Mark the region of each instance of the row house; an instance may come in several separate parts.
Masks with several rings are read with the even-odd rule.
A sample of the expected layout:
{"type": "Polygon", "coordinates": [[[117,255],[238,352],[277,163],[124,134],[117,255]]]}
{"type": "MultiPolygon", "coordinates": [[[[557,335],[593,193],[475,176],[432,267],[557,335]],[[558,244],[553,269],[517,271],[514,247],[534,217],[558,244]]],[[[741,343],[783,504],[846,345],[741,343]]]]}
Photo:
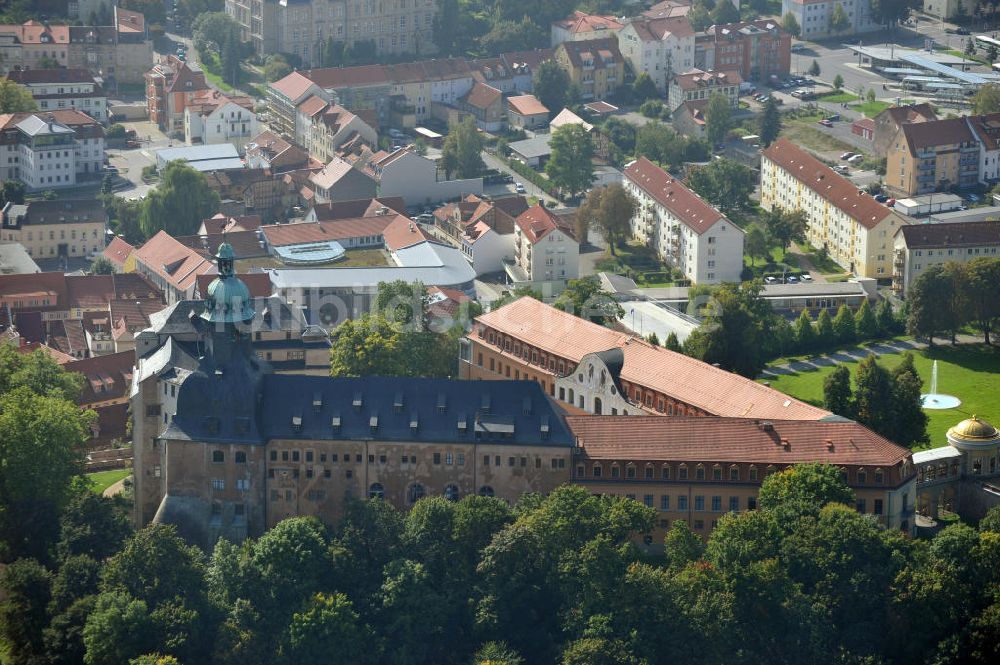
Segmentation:
{"type": "Polygon", "coordinates": [[[63,200],[37,200],[18,205],[8,201],[0,214],[2,221],[0,232],[3,242],[18,243],[24,246],[29,256],[38,259],[65,258],[82,258],[103,251],[108,218],[104,205],[99,199],[63,200]]]}
{"type": "Polygon", "coordinates": [[[325,163],[338,155],[345,144],[374,146],[378,146],[378,135],[375,129],[360,116],[347,110],[338,104],[330,104],[321,97],[313,95],[297,106],[296,142],[305,148],[311,157],[325,163]]]}
{"type": "Polygon", "coordinates": [[[791,35],[784,31],[774,20],[763,19],[759,21],[711,26],[703,33],[698,33],[695,38],[695,67],[705,70],[734,70],[745,80],[766,81],[772,76],[783,77],[789,75],[791,63],[791,35]]]}
{"type": "Polygon", "coordinates": [[[738,226],[668,173],[643,156],[625,166],[622,184],[638,203],[635,216],[630,220],[631,236],[656,251],[657,255],[668,265],[682,272],[694,284],[711,284],[725,282],[739,282],[743,266],[744,233],[738,226]]]}
{"type": "Polygon", "coordinates": [[[902,215],[877,202],[868,194],[810,154],[783,137],[762,152],[760,195],[761,207],[766,210],[803,211],[807,219],[806,240],[815,247],[825,247],[831,258],[845,269],[861,277],[889,279],[892,274],[892,243],[897,230],[908,223],[902,215]]]}

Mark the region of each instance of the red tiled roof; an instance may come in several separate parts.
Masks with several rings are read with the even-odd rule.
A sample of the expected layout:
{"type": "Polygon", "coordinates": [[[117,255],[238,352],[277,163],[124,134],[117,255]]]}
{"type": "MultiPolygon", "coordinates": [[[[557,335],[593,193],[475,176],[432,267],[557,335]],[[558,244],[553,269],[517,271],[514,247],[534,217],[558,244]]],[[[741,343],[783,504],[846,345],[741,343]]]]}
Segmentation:
{"type": "Polygon", "coordinates": [[[119,32],[126,33],[145,33],[145,18],[143,14],[135,11],[131,11],[120,7],[114,9],[117,20],[117,28],[119,32]]]}
{"type": "Polygon", "coordinates": [[[115,236],[111,243],[104,249],[103,256],[113,263],[116,267],[121,268],[124,264],[135,248],[119,236],[115,236]]]}
{"type": "Polygon", "coordinates": [[[877,202],[869,195],[860,193],[854,184],[787,139],[782,137],[762,152],[764,156],[790,173],[805,186],[811,189],[864,227],[872,229],[893,213],[890,209],[877,202]]]}
{"type": "Polygon", "coordinates": [[[678,37],[689,37],[695,34],[686,16],[665,16],[652,18],[647,16],[637,18],[631,23],[640,39],[644,41],[659,41],[669,34],[678,37]]]}
{"type": "Polygon", "coordinates": [[[314,82],[300,72],[296,71],[277,81],[270,84],[271,88],[277,91],[289,99],[294,103],[307,92],[314,82]]]}
{"type": "Polygon", "coordinates": [[[594,65],[600,68],[611,66],[616,66],[624,61],[619,49],[617,39],[613,38],[584,40],[562,43],[557,47],[557,51],[562,50],[566,53],[567,59],[576,67],[582,66],[585,56],[589,56],[594,65]]]}
{"type": "Polygon", "coordinates": [[[320,97],[315,95],[313,95],[298,104],[297,111],[308,117],[311,117],[323,111],[328,105],[326,101],[320,97]]]}
{"type": "Polygon", "coordinates": [[[721,85],[739,85],[742,81],[737,71],[712,71],[706,72],[699,69],[694,69],[682,74],[675,75],[674,80],[679,87],[684,90],[695,90],[714,87],[721,85]]]}
{"type": "Polygon", "coordinates": [[[194,250],[179,242],[162,230],[135,251],[136,260],[158,275],[179,290],[186,290],[192,286],[198,274],[215,274],[217,270],[214,264],[194,250]]]}
{"type": "Polygon", "coordinates": [[[700,235],[721,219],[726,219],[720,212],[662,169],[643,156],[626,166],[625,176],[661,205],[668,209],[686,225],[700,235]]]}
{"type": "Polygon", "coordinates": [[[594,113],[602,115],[613,113],[619,110],[619,108],[605,101],[601,100],[584,104],[584,108],[585,108],[594,113]]]}
{"type": "Polygon", "coordinates": [[[8,25],[0,26],[0,34],[14,34],[22,44],[48,44],[53,45],[69,43],[69,26],[44,24],[34,20],[30,20],[20,25],[8,25]],[[42,42],[43,36],[48,36],[48,41],[42,42]]]}
{"type": "Polygon", "coordinates": [[[0,299],[32,297],[49,299],[51,305],[45,306],[19,308],[18,313],[25,310],[36,311],[43,311],[59,309],[66,309],[68,305],[68,290],[64,274],[60,272],[42,272],[32,274],[0,275],[0,299]]]}
{"type": "Polygon", "coordinates": [[[245,231],[254,231],[261,226],[262,221],[260,215],[253,215],[233,217],[225,215],[222,213],[218,213],[211,218],[203,220],[202,225],[206,233],[210,235],[220,234],[224,232],[245,231]]]}
{"type": "Polygon", "coordinates": [[[697,462],[738,462],[760,464],[826,463],[890,467],[910,458],[911,452],[853,421],[768,420],[769,426],[755,419],[737,418],[594,416],[567,416],[566,422],[589,459],[697,462]]]}
{"type": "Polygon", "coordinates": [[[168,92],[182,92],[189,93],[208,89],[204,73],[200,71],[193,71],[185,62],[181,62],[177,69],[176,73],[167,89],[168,92]]]}
{"type": "Polygon", "coordinates": [[[162,310],[165,306],[161,301],[150,299],[120,299],[109,302],[109,311],[113,328],[131,331],[141,330],[149,326],[149,317],[153,314],[162,310]]]}
{"type": "Polygon", "coordinates": [[[19,352],[27,354],[39,350],[51,357],[57,364],[62,365],[75,361],[76,358],[54,348],[38,342],[26,341],[22,338],[21,343],[17,348],[19,352]]]}
{"type": "Polygon", "coordinates": [[[600,29],[613,30],[618,30],[624,25],[612,16],[592,15],[576,10],[569,16],[565,19],[554,21],[553,25],[557,26],[571,33],[590,32],[600,29]]]}
{"type": "MultiPolygon", "coordinates": [[[[333,89],[349,87],[360,87],[368,85],[386,85],[390,83],[389,73],[384,65],[361,65],[363,66],[322,68],[306,71],[303,77],[324,89],[333,89]]],[[[306,90],[302,88],[299,94],[306,90]]]]}
{"type": "Polygon", "coordinates": [[[559,228],[559,222],[555,215],[541,204],[536,204],[516,217],[516,223],[531,243],[534,244],[540,241],[549,234],[559,228]]]}
{"type": "Polygon", "coordinates": [[[68,306],[74,308],[104,308],[114,297],[113,275],[86,275],[84,276],[67,276],[66,280],[68,295],[68,306]]]}
{"type": "Polygon", "coordinates": [[[577,363],[587,354],[618,348],[622,349],[625,361],[620,375],[624,380],[662,393],[713,415],[722,416],[816,420],[832,415],[828,411],[801,402],[767,386],[692,358],[649,343],[642,339],[589,322],[528,297],[524,297],[489,313],[476,317],[478,323],[509,335],[541,349],[577,363]]]}
{"type": "Polygon", "coordinates": [[[691,8],[691,4],[682,0],[665,0],[650,7],[647,11],[643,12],[643,16],[651,18],[682,17],[687,15],[691,8]]]}
{"type": "Polygon", "coordinates": [[[477,80],[463,99],[465,103],[474,108],[481,109],[486,109],[498,101],[502,96],[502,92],[496,88],[477,80]]]}
{"type": "Polygon", "coordinates": [[[542,104],[534,95],[528,94],[524,95],[508,97],[507,102],[511,110],[516,113],[523,116],[545,114],[549,113],[549,109],[542,104]]]}
{"type": "Polygon", "coordinates": [[[910,152],[914,157],[921,148],[970,142],[974,140],[973,134],[964,118],[948,118],[940,120],[902,124],[901,129],[910,152]]]}
{"type": "Polygon", "coordinates": [[[402,215],[396,215],[388,226],[382,231],[385,247],[392,252],[426,241],[433,239],[427,236],[417,223],[402,215]]]}
{"type": "Polygon", "coordinates": [[[121,273],[113,275],[114,297],[120,299],[164,300],[162,291],[149,281],[145,276],[138,273],[131,272],[129,273],[121,273]]]}
{"type": "Polygon", "coordinates": [[[82,374],[85,379],[84,386],[77,404],[86,405],[101,402],[125,396],[130,388],[132,374],[135,358],[135,351],[125,351],[117,353],[95,356],[70,362],[64,366],[67,371],[82,374]]]}
{"type": "Polygon", "coordinates": [[[392,212],[404,214],[406,210],[405,203],[402,197],[380,197],[382,198],[348,200],[315,204],[312,208],[318,221],[330,221],[339,219],[380,216],[379,211],[385,208],[392,212]]]}

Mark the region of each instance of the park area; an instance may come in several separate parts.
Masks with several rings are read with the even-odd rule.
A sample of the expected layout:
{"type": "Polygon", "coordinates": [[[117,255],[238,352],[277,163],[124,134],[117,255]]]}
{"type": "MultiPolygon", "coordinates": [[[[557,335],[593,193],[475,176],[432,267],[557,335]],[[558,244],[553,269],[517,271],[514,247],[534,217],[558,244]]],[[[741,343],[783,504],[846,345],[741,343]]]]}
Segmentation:
{"type": "Polygon", "coordinates": [[[101,471],[87,474],[86,476],[91,486],[92,491],[96,494],[102,494],[109,487],[129,476],[131,473],[131,469],[115,469],[111,470],[101,471]]]}
{"type": "MultiPolygon", "coordinates": [[[[1000,392],[997,388],[1000,380],[1000,349],[982,344],[962,344],[957,346],[943,345],[914,352],[915,365],[923,383],[923,392],[929,391],[933,361],[938,360],[938,391],[958,397],[963,402],[956,409],[927,410],[929,442],[923,447],[930,448],[948,445],[945,436],[948,429],[971,415],[977,415],[993,423],[1000,421],[1000,392]]],[[[816,370],[786,374],[768,379],[769,385],[789,395],[818,406],[823,406],[823,381],[834,370],[831,365],[816,370]]],[[[878,358],[878,363],[892,371],[902,360],[903,354],[884,354],[878,358]]],[[[847,363],[853,375],[857,362],[847,363]]]]}

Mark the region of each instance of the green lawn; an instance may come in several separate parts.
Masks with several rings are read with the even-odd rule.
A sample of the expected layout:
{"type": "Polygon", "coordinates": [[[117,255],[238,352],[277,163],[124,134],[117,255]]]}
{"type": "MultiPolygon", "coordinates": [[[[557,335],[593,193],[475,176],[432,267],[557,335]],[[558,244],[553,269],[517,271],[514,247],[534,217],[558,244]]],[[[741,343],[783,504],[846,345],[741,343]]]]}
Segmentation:
{"type": "MultiPolygon", "coordinates": [[[[924,391],[929,390],[933,361],[938,359],[938,392],[958,396],[963,402],[957,409],[925,411],[929,417],[928,430],[930,441],[928,447],[938,447],[947,444],[945,435],[948,428],[975,413],[992,422],[1000,422],[1000,391],[996,390],[1000,382],[1000,350],[982,345],[938,345],[932,349],[915,352],[915,365],[924,383],[924,391]]],[[[823,405],[823,380],[834,368],[825,366],[819,370],[782,376],[769,380],[771,387],[813,404],[823,405]]],[[[902,354],[891,354],[880,357],[879,363],[890,369],[899,364],[902,354]]],[[[857,363],[849,363],[852,373],[857,363]]]]}
{"type": "Polygon", "coordinates": [[[893,104],[883,101],[877,100],[853,105],[848,108],[861,112],[867,117],[872,118],[891,106],[893,104]]]}
{"type": "Polygon", "coordinates": [[[127,477],[131,474],[131,469],[117,469],[86,474],[88,479],[91,483],[92,489],[96,494],[101,494],[110,486],[127,477]]]}
{"type": "Polygon", "coordinates": [[[596,265],[597,271],[603,271],[628,276],[635,280],[638,285],[646,287],[672,286],[670,270],[661,262],[652,249],[637,243],[630,243],[623,247],[616,247],[614,257],[608,252],[596,265]]]}
{"type": "Polygon", "coordinates": [[[782,135],[798,145],[818,152],[839,153],[847,151],[856,151],[855,147],[834,137],[825,131],[817,124],[817,120],[824,116],[817,114],[803,117],[783,119],[782,135]]]}
{"type": "Polygon", "coordinates": [[[817,101],[820,101],[832,103],[837,103],[852,102],[858,99],[857,95],[843,91],[833,91],[817,97],[817,101]]]}
{"type": "MultiPolygon", "coordinates": [[[[353,249],[347,250],[343,259],[332,262],[307,266],[311,268],[381,267],[390,265],[382,249],[353,249]]],[[[238,273],[250,272],[256,269],[262,269],[295,268],[295,266],[287,266],[277,257],[266,256],[246,259],[236,259],[235,268],[238,273]]]]}

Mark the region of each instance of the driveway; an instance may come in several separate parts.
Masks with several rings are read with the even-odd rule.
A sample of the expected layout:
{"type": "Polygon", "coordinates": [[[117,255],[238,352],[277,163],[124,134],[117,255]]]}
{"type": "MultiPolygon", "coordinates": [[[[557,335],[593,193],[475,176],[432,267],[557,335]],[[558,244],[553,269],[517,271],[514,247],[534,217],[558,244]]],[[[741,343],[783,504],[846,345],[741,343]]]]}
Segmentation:
{"type": "MultiPolygon", "coordinates": [[[[548,203],[555,202],[558,208],[562,205],[559,202],[514,171],[503,162],[490,153],[483,151],[482,156],[484,162],[488,168],[495,169],[512,176],[515,182],[520,182],[524,185],[525,191],[525,196],[533,196],[548,203]]],[[[504,189],[514,194],[514,189],[513,185],[503,185],[504,189]]]]}

